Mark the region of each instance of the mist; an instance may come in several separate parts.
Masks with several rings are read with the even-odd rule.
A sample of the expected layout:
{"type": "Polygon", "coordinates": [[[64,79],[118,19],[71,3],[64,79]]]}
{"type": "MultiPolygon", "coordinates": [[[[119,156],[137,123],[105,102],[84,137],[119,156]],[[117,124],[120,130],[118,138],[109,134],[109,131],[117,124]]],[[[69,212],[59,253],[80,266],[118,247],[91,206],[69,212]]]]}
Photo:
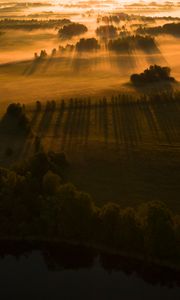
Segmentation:
{"type": "Polygon", "coordinates": [[[128,85],[131,74],[142,71],[152,65],[156,64],[169,66],[172,70],[172,75],[175,76],[176,80],[180,80],[180,64],[178,59],[179,49],[179,37],[164,35],[155,36],[155,46],[154,50],[142,49],[133,45],[131,50],[121,52],[111,51],[108,47],[109,40],[112,39],[124,38],[136,34],[136,29],[140,26],[158,26],[172,22],[178,22],[178,18],[174,17],[174,10],[178,11],[178,5],[174,1],[174,6],[157,2],[151,5],[151,19],[141,19],[150,15],[147,13],[148,7],[145,2],[137,5],[128,1],[121,3],[118,1],[106,1],[102,2],[96,1],[91,2],[87,1],[80,2],[76,1],[59,3],[56,1],[30,1],[25,4],[22,0],[15,3],[8,2],[10,4],[0,3],[0,41],[1,45],[0,52],[0,77],[3,83],[0,92],[1,101],[24,101],[25,95],[27,103],[39,98],[46,100],[51,98],[58,99],[61,97],[71,97],[72,95],[89,96],[97,96],[101,95],[105,92],[108,94],[115,94],[121,91],[127,91],[132,92],[132,87],[128,85]],[[58,20],[61,19],[66,19],[70,22],[84,24],[87,28],[87,32],[67,39],[61,39],[58,33],[61,27],[55,26],[48,29],[46,24],[50,20],[58,20]],[[87,39],[95,38],[100,48],[92,51],[77,51],[76,44],[82,39],[88,40],[87,39]],[[19,20],[24,22],[34,20],[42,22],[41,27],[36,29],[25,23],[26,27],[22,28],[8,24],[9,28],[4,25],[3,20],[8,17],[11,20],[19,20]],[[102,37],[97,35],[96,31],[99,26],[114,26],[117,31],[117,36],[111,37],[107,31],[107,36],[102,37]],[[119,15],[123,16],[122,20],[118,23],[113,21],[104,21],[106,16],[111,14],[115,16],[119,15]],[[40,56],[41,50],[46,51],[47,55],[46,59],[38,62],[34,60],[35,54],[40,56]],[[139,5],[143,9],[140,17],[136,10],[139,5]],[[52,57],[53,49],[56,49],[56,55],[52,57]],[[72,48],[71,51],[66,49],[70,44],[72,48]],[[168,19],[167,16],[172,15],[172,19],[168,19]],[[157,8],[160,14],[157,17],[157,8]],[[60,48],[65,49],[60,52],[60,48]],[[168,13],[165,11],[169,9],[168,13]]]}

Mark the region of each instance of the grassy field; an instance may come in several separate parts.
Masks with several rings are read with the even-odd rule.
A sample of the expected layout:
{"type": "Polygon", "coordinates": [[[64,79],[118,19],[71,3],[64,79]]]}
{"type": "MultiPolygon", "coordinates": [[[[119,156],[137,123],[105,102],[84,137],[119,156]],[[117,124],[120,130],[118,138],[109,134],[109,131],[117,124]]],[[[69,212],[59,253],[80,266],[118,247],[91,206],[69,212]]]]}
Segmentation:
{"type": "Polygon", "coordinates": [[[166,202],[170,208],[176,212],[180,212],[179,202],[180,162],[180,102],[166,100],[158,102],[136,101],[130,101],[121,97],[121,99],[115,98],[110,101],[104,100],[93,101],[88,99],[74,100],[67,102],[58,102],[53,110],[44,106],[39,113],[34,106],[27,106],[26,110],[34,132],[26,138],[17,138],[1,136],[0,160],[5,166],[21,158],[25,158],[33,153],[35,148],[34,143],[36,134],[40,137],[41,143],[45,150],[63,151],[67,154],[70,165],[67,174],[67,180],[71,181],[80,189],[90,193],[99,205],[112,201],[120,203],[122,207],[129,206],[136,206],[146,201],[153,200],[160,200],[166,202]],[[13,156],[10,158],[5,156],[5,149],[10,146],[13,150],[13,156]]]}
{"type": "MultiPolygon", "coordinates": [[[[34,51],[31,49],[31,55],[29,60],[23,60],[25,56],[11,54],[11,58],[15,61],[0,65],[0,77],[1,85],[0,94],[1,104],[4,105],[13,101],[31,103],[37,100],[45,101],[53,99],[58,101],[63,98],[67,99],[71,97],[91,97],[96,98],[110,95],[116,95],[120,93],[138,93],[129,83],[131,74],[141,72],[151,64],[157,64],[163,66],[170,66],[172,69],[172,76],[179,80],[178,46],[176,41],[168,40],[174,52],[172,53],[169,48],[164,47],[162,52],[154,53],[144,53],[137,51],[130,54],[117,54],[103,50],[96,53],[78,53],[74,52],[70,53],[62,54],[58,57],[49,57],[43,60],[33,60],[32,58],[34,51]]],[[[176,84],[175,89],[180,89],[180,85],[176,84]]],[[[27,53],[26,49],[21,49],[22,53],[27,53]]],[[[161,40],[160,47],[163,42],[161,40]]],[[[159,92],[159,85],[157,89],[159,92]]]]}

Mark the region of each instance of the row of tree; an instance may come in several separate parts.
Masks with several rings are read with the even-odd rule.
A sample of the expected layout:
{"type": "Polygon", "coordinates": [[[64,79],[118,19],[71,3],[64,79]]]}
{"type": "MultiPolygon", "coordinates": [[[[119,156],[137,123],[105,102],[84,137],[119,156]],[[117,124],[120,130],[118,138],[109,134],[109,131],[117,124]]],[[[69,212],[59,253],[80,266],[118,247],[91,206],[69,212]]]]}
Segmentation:
{"type": "Polygon", "coordinates": [[[152,36],[132,35],[127,35],[129,36],[120,37],[116,39],[108,41],[108,49],[113,51],[120,52],[130,52],[138,48],[144,50],[142,51],[147,51],[151,52],[153,51],[157,51],[158,49],[155,42],[154,38],[150,37],[152,36]]]}
{"type": "MultiPolygon", "coordinates": [[[[157,52],[158,50],[156,43],[154,38],[150,36],[134,35],[126,35],[126,33],[123,33],[122,36],[116,39],[113,39],[108,42],[107,45],[108,50],[113,51],[120,52],[124,52],[128,53],[136,49],[140,49],[146,52],[157,52]]],[[[55,57],[63,53],[71,52],[75,50],[80,52],[81,51],[89,51],[98,50],[102,47],[101,46],[96,38],[81,38],[75,45],[71,44],[67,44],[66,46],[62,46],[60,45],[58,49],[54,48],[51,53],[51,57],[55,57]]],[[[40,54],[34,52],[34,56],[35,60],[42,60],[47,58],[48,56],[46,50],[41,50],[40,54]]]]}
{"type": "Polygon", "coordinates": [[[111,15],[99,15],[97,19],[97,23],[101,23],[112,24],[112,23],[119,24],[120,22],[129,21],[141,21],[147,24],[148,22],[153,23],[154,23],[159,20],[174,21],[179,21],[180,19],[179,17],[165,16],[159,17],[161,16],[146,16],[134,14],[129,14],[121,12],[122,13],[118,13],[111,15]]]}
{"type": "Polygon", "coordinates": [[[140,26],[137,30],[136,32],[139,34],[148,34],[152,35],[167,34],[179,37],[180,35],[180,22],[176,23],[169,23],[165,24],[162,26],[146,27],[140,26]]]}
{"type": "Polygon", "coordinates": [[[5,30],[13,29],[16,30],[28,30],[28,31],[40,29],[44,29],[61,28],[61,27],[72,23],[71,22],[69,19],[50,19],[46,20],[30,19],[14,19],[10,18],[12,19],[1,19],[0,22],[0,29],[5,30]]]}

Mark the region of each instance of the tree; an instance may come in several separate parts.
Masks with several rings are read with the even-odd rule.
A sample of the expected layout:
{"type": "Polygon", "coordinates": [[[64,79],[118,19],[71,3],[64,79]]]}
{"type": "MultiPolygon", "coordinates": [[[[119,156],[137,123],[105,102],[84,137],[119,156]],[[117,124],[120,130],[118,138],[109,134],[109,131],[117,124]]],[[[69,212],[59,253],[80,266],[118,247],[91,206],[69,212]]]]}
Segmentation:
{"type": "Polygon", "coordinates": [[[137,74],[132,74],[130,80],[131,78],[131,82],[136,86],[141,86],[146,85],[152,83],[163,82],[167,82],[171,83],[176,81],[175,80],[174,78],[170,76],[171,70],[169,67],[163,67],[156,65],[152,65],[147,69],[145,69],[143,73],[137,74]]]}
{"type": "Polygon", "coordinates": [[[128,251],[129,252],[142,252],[143,250],[143,242],[144,244],[143,236],[143,232],[138,220],[134,209],[132,208],[127,208],[121,212],[121,229],[120,227],[121,232],[121,236],[120,243],[121,247],[128,251]]]}
{"type": "Polygon", "coordinates": [[[36,101],[36,111],[39,112],[42,110],[42,105],[40,101],[36,101]]]}
{"type": "Polygon", "coordinates": [[[25,111],[24,106],[19,104],[20,103],[13,103],[9,105],[5,114],[2,119],[0,124],[2,129],[4,133],[11,133],[9,134],[15,133],[19,135],[25,135],[29,133],[31,129],[31,128],[29,120],[26,115],[25,111]]]}
{"type": "Polygon", "coordinates": [[[59,175],[56,174],[51,171],[47,171],[47,172],[43,177],[43,189],[45,193],[49,195],[53,195],[57,193],[59,186],[60,188],[61,181],[62,181],[59,175]]]}
{"type": "Polygon", "coordinates": [[[164,204],[157,202],[152,202],[147,205],[144,229],[145,247],[147,254],[154,257],[163,258],[168,258],[172,256],[176,253],[177,248],[176,247],[175,233],[173,220],[171,215],[169,211],[164,204]]]}
{"type": "Polygon", "coordinates": [[[116,246],[119,244],[120,236],[121,220],[120,209],[119,205],[113,203],[109,203],[103,207],[100,212],[100,220],[101,224],[100,229],[100,239],[105,245],[116,246]]]}
{"type": "Polygon", "coordinates": [[[42,59],[43,59],[47,58],[48,54],[47,54],[46,50],[41,50],[39,58],[42,59]]]}
{"type": "Polygon", "coordinates": [[[111,25],[105,25],[98,27],[96,30],[97,37],[98,36],[105,38],[118,36],[117,35],[117,28],[115,26],[111,25]]]}
{"type": "Polygon", "coordinates": [[[91,198],[87,193],[78,192],[74,186],[70,184],[66,184],[59,189],[57,197],[58,197],[60,203],[61,209],[60,221],[61,225],[61,231],[66,238],[76,238],[88,240],[91,238],[93,225],[93,218],[95,207],[91,198]]]}
{"type": "Polygon", "coordinates": [[[52,51],[51,56],[54,57],[56,56],[57,52],[57,51],[55,47],[52,51]]]}
{"type": "Polygon", "coordinates": [[[76,46],[76,50],[79,51],[89,51],[96,50],[100,49],[100,45],[99,45],[97,40],[94,38],[83,39],[85,38],[81,39],[79,40],[81,41],[77,42],[76,46]]]}
{"type": "Polygon", "coordinates": [[[88,29],[85,25],[78,23],[71,23],[71,24],[63,26],[59,31],[59,37],[63,39],[73,38],[71,37],[76,36],[77,36],[82,34],[88,31],[88,29]]]}

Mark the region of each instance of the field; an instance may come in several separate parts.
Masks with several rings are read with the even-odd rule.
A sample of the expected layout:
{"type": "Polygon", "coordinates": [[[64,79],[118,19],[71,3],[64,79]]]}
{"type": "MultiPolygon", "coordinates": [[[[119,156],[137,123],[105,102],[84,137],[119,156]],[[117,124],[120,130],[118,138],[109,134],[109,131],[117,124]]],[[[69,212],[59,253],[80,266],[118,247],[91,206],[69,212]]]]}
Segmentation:
{"type": "MultiPolygon", "coordinates": [[[[16,4],[11,3],[6,7],[0,6],[0,42],[1,46],[0,53],[0,78],[1,82],[0,97],[2,106],[14,101],[24,103],[32,103],[37,100],[45,101],[53,99],[58,101],[63,98],[78,97],[99,97],[115,95],[121,92],[136,93],[132,86],[128,85],[131,74],[135,72],[141,72],[151,65],[157,64],[163,66],[170,66],[173,75],[178,82],[180,78],[179,47],[179,34],[160,34],[154,37],[154,49],[136,47],[123,52],[109,51],[108,46],[108,40],[134,36],[138,28],[143,27],[148,28],[161,26],[171,23],[179,24],[178,12],[180,6],[154,3],[150,7],[144,3],[136,7],[132,2],[125,5],[120,3],[99,3],[95,1],[93,4],[86,1],[72,6],[65,3],[60,6],[54,3],[16,4]],[[58,30],[62,27],[54,25],[64,18],[73,23],[80,23],[88,27],[86,33],[64,39],[60,38],[58,30]],[[96,38],[100,46],[100,50],[80,53],[75,50],[58,52],[59,47],[74,46],[81,39],[96,38]],[[49,55],[46,59],[38,62],[34,61],[34,53],[39,55],[42,49],[49,55]],[[105,26],[105,36],[97,35],[96,29],[105,26]],[[112,38],[110,31],[111,25],[116,31],[116,35],[112,38]],[[54,49],[59,53],[55,56],[51,56],[54,49]],[[141,13],[138,12],[141,6],[141,13]]],[[[175,89],[180,89],[178,84],[175,89]]]]}
{"type": "Polygon", "coordinates": [[[26,107],[26,112],[30,120],[33,131],[27,138],[10,137],[1,135],[1,147],[0,151],[1,163],[6,166],[21,158],[25,159],[35,151],[35,140],[37,135],[40,139],[41,146],[47,151],[65,152],[70,163],[67,175],[67,180],[74,183],[78,188],[91,194],[100,206],[109,201],[118,202],[124,207],[129,206],[137,206],[141,203],[151,200],[160,200],[166,202],[171,209],[179,213],[179,187],[180,175],[179,171],[180,157],[180,121],[179,117],[180,105],[178,98],[171,101],[165,98],[159,101],[149,101],[145,100],[137,101],[126,96],[121,96],[108,100],[72,99],[68,102],[58,102],[52,107],[43,105],[41,111],[37,111],[34,104],[26,107]],[[7,157],[5,153],[8,147],[13,149],[13,157],[7,157]]]}

